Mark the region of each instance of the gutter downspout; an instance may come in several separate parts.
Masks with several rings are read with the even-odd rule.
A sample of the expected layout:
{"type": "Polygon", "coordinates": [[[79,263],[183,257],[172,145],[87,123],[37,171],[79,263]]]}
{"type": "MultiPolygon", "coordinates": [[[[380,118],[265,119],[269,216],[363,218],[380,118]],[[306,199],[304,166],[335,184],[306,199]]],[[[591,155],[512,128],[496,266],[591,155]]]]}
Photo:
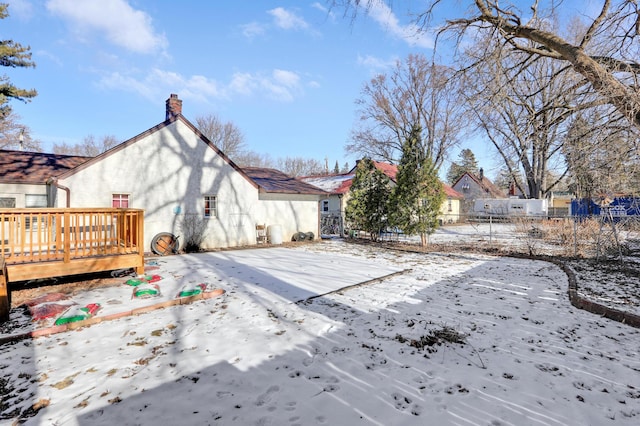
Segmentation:
{"type": "Polygon", "coordinates": [[[48,184],[52,184],[57,187],[57,188],[65,191],[66,193],[66,207],[70,209],[70,195],[71,197],[70,189],[67,187],[59,184],[57,179],[55,178],[50,178],[47,182],[48,184]]]}

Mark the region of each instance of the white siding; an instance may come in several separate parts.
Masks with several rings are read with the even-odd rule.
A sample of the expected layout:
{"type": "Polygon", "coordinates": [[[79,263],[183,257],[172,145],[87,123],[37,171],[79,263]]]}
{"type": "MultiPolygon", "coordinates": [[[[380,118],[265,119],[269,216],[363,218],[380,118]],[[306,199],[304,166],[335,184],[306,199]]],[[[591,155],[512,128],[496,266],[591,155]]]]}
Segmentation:
{"type": "Polygon", "coordinates": [[[314,195],[263,194],[261,194],[261,199],[255,210],[255,223],[270,225],[280,225],[282,232],[282,237],[285,242],[290,241],[293,235],[298,232],[313,232],[316,237],[319,237],[318,223],[319,225],[318,208],[318,196],[314,195]]]}
{"type": "MultiPolygon", "coordinates": [[[[29,184],[0,184],[0,198],[15,198],[15,208],[24,208],[26,204],[25,202],[27,194],[32,195],[47,195],[47,185],[29,184]]],[[[64,198],[64,194],[60,195],[64,198]]]]}

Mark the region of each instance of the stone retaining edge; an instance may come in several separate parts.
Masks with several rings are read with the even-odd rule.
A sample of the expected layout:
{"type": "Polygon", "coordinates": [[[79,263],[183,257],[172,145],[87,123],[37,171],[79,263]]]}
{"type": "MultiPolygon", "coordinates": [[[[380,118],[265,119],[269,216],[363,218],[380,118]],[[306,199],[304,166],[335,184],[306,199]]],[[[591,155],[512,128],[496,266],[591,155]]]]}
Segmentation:
{"type": "MultiPolygon", "coordinates": [[[[561,268],[568,278],[568,295],[571,305],[577,308],[636,328],[640,328],[640,315],[639,315],[609,307],[587,299],[579,295],[577,280],[573,271],[562,261],[552,257],[520,255],[516,253],[482,253],[493,256],[500,256],[534,260],[545,261],[553,264],[561,268]]],[[[402,248],[385,247],[381,247],[392,250],[427,254],[427,252],[402,248]]]]}

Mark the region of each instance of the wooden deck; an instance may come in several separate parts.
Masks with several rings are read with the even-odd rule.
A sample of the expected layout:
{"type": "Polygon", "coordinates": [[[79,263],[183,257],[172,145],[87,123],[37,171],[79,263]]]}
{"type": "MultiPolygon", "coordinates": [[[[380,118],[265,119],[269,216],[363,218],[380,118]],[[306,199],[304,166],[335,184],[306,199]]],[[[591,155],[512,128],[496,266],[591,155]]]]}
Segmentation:
{"type": "Polygon", "coordinates": [[[138,274],[144,273],[144,253],[143,240],[144,221],[143,210],[135,209],[117,209],[113,208],[93,209],[69,208],[64,209],[50,208],[48,209],[0,209],[0,321],[8,319],[9,311],[9,282],[79,274],[126,268],[135,268],[138,274]]]}

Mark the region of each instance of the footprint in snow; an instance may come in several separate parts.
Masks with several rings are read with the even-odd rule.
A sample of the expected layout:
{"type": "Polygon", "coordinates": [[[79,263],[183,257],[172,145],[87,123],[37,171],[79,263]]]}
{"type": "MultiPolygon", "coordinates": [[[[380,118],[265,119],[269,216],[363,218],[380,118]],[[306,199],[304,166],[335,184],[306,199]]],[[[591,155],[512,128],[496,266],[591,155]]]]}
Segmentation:
{"type": "Polygon", "coordinates": [[[256,400],[255,405],[259,406],[263,406],[264,405],[272,400],[272,395],[280,390],[279,386],[275,385],[270,387],[269,387],[267,391],[264,393],[258,396],[256,400]]]}

